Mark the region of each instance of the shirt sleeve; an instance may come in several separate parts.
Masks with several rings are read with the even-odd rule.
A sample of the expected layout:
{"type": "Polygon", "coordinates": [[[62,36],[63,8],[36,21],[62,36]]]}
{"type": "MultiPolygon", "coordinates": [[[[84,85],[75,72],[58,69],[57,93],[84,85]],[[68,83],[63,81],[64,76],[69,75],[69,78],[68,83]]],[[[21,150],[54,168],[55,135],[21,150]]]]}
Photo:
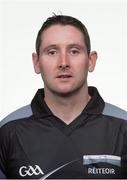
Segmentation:
{"type": "Polygon", "coordinates": [[[123,126],[123,131],[122,129],[123,133],[123,135],[124,139],[123,137],[124,141],[123,144],[122,153],[125,157],[126,156],[127,159],[127,121],[124,121],[123,126]]]}
{"type": "MultiPolygon", "coordinates": [[[[9,153],[10,144],[9,146],[10,143],[11,133],[9,132],[13,132],[13,129],[8,126],[7,124],[3,126],[0,128],[0,176],[5,176],[7,175],[7,164],[9,153]]],[[[1,180],[2,177],[0,177],[1,180]]]]}
{"type": "Polygon", "coordinates": [[[122,154],[122,168],[127,178],[127,124],[126,120],[123,124],[123,141],[122,154]]]}

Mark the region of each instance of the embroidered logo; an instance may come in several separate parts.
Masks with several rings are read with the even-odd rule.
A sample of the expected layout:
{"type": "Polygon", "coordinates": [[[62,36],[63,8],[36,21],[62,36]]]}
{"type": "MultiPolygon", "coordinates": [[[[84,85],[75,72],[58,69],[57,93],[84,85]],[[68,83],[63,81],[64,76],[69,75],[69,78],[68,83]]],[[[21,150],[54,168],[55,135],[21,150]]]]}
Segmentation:
{"type": "Polygon", "coordinates": [[[36,164],[33,168],[30,164],[29,166],[24,166],[20,167],[19,172],[20,176],[25,177],[25,176],[29,176],[36,175],[36,176],[41,174],[42,176],[44,174],[40,167],[37,165],[36,164]]]}

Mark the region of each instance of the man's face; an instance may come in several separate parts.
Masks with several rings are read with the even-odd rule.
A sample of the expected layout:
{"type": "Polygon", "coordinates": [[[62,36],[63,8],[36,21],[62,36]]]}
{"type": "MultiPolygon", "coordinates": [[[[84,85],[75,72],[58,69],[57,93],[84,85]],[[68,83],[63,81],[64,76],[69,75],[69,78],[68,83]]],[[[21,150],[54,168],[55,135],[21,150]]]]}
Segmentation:
{"type": "Polygon", "coordinates": [[[41,73],[42,78],[44,82],[44,86],[45,90],[59,94],[69,94],[78,91],[78,90],[87,86],[87,75],[88,71],[93,71],[95,65],[96,59],[96,54],[95,52],[88,55],[85,43],[83,34],[75,27],[70,25],[52,25],[52,26],[45,30],[42,35],[41,38],[40,54],[39,57],[35,54],[33,54],[33,61],[36,74],[37,73],[41,73]]]}

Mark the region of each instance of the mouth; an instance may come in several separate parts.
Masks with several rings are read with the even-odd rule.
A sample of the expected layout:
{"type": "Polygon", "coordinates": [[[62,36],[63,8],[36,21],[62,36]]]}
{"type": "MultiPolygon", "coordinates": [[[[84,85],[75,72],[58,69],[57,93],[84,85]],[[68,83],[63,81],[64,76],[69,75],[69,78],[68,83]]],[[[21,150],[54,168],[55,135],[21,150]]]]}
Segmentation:
{"type": "Polygon", "coordinates": [[[57,76],[57,78],[62,79],[67,79],[72,77],[72,76],[67,74],[64,74],[57,76]]]}
{"type": "Polygon", "coordinates": [[[62,82],[70,82],[70,80],[74,77],[70,74],[66,74],[68,73],[64,74],[59,74],[57,77],[57,79],[61,81],[62,82]]]}

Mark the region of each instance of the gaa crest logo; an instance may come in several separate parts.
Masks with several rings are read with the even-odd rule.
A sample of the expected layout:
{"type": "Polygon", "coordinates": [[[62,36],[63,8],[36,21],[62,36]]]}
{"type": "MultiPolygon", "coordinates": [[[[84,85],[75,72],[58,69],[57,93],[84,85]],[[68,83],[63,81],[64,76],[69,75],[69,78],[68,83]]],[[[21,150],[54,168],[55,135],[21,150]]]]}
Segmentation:
{"type": "Polygon", "coordinates": [[[42,176],[44,174],[40,167],[37,165],[33,166],[29,165],[30,166],[24,166],[20,167],[19,172],[20,176],[24,177],[27,176],[31,176],[36,175],[36,176],[41,174],[42,176]]]}

